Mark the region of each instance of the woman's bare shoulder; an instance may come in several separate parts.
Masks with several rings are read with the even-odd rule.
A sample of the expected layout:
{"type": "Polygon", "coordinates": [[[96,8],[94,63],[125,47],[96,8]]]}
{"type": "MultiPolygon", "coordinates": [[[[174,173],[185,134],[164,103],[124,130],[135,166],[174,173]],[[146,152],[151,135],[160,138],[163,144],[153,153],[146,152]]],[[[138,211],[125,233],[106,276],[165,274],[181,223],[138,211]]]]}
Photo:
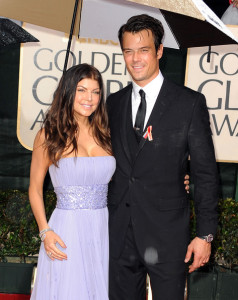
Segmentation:
{"type": "Polygon", "coordinates": [[[35,137],[34,142],[33,149],[43,146],[45,142],[45,129],[43,128],[41,128],[37,133],[35,137]]]}

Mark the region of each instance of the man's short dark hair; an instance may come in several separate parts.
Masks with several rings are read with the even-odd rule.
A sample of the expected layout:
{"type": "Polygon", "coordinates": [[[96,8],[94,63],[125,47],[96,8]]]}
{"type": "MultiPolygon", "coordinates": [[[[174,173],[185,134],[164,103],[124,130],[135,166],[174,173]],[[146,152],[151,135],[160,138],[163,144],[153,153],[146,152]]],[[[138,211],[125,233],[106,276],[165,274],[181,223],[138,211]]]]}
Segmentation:
{"type": "Polygon", "coordinates": [[[151,30],[154,39],[154,43],[156,52],[158,51],[159,47],[162,42],[162,39],[164,35],[164,29],[162,23],[158,20],[157,19],[145,14],[140,14],[142,15],[137,15],[130,18],[128,20],[126,24],[122,25],[120,29],[119,28],[118,36],[120,43],[121,48],[123,48],[123,35],[125,32],[136,33],[137,33],[143,30],[151,30]]]}

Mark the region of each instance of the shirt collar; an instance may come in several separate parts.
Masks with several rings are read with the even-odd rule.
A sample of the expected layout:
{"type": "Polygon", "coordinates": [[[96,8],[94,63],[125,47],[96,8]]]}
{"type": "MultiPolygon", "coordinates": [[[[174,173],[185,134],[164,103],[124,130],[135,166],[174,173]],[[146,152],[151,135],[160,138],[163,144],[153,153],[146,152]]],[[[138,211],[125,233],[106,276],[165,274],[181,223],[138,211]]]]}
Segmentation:
{"type": "Polygon", "coordinates": [[[146,96],[146,100],[149,99],[157,99],[157,97],[160,91],[161,87],[163,83],[164,78],[160,70],[159,73],[151,82],[150,82],[145,86],[143,88],[138,85],[133,81],[132,81],[134,98],[135,99],[141,96],[139,94],[140,89],[143,89],[147,97],[146,96]]]}

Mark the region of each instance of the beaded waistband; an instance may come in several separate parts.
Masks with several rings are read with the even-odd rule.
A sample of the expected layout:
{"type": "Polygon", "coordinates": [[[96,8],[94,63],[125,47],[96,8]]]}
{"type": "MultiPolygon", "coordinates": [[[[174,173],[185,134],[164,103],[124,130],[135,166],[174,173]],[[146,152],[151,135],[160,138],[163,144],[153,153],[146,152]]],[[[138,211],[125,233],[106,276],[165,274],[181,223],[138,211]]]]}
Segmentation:
{"type": "Polygon", "coordinates": [[[57,196],[57,203],[56,207],[60,209],[70,210],[79,209],[99,209],[107,207],[107,200],[108,184],[97,184],[90,186],[91,185],[85,186],[86,185],[78,186],[67,186],[55,187],[54,190],[57,196]]]}

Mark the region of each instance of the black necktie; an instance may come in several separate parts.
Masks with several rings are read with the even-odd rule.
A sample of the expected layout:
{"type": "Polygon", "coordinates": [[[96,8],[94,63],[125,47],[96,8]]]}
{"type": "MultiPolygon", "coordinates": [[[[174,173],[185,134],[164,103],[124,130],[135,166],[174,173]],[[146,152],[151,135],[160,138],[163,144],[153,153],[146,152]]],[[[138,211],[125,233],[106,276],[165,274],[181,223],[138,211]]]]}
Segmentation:
{"type": "Polygon", "coordinates": [[[146,104],[145,93],[142,89],[139,91],[140,97],[141,95],[141,100],[137,113],[136,117],[135,124],[134,128],[138,135],[142,136],[143,132],[145,116],[146,112],[146,104]]]}

